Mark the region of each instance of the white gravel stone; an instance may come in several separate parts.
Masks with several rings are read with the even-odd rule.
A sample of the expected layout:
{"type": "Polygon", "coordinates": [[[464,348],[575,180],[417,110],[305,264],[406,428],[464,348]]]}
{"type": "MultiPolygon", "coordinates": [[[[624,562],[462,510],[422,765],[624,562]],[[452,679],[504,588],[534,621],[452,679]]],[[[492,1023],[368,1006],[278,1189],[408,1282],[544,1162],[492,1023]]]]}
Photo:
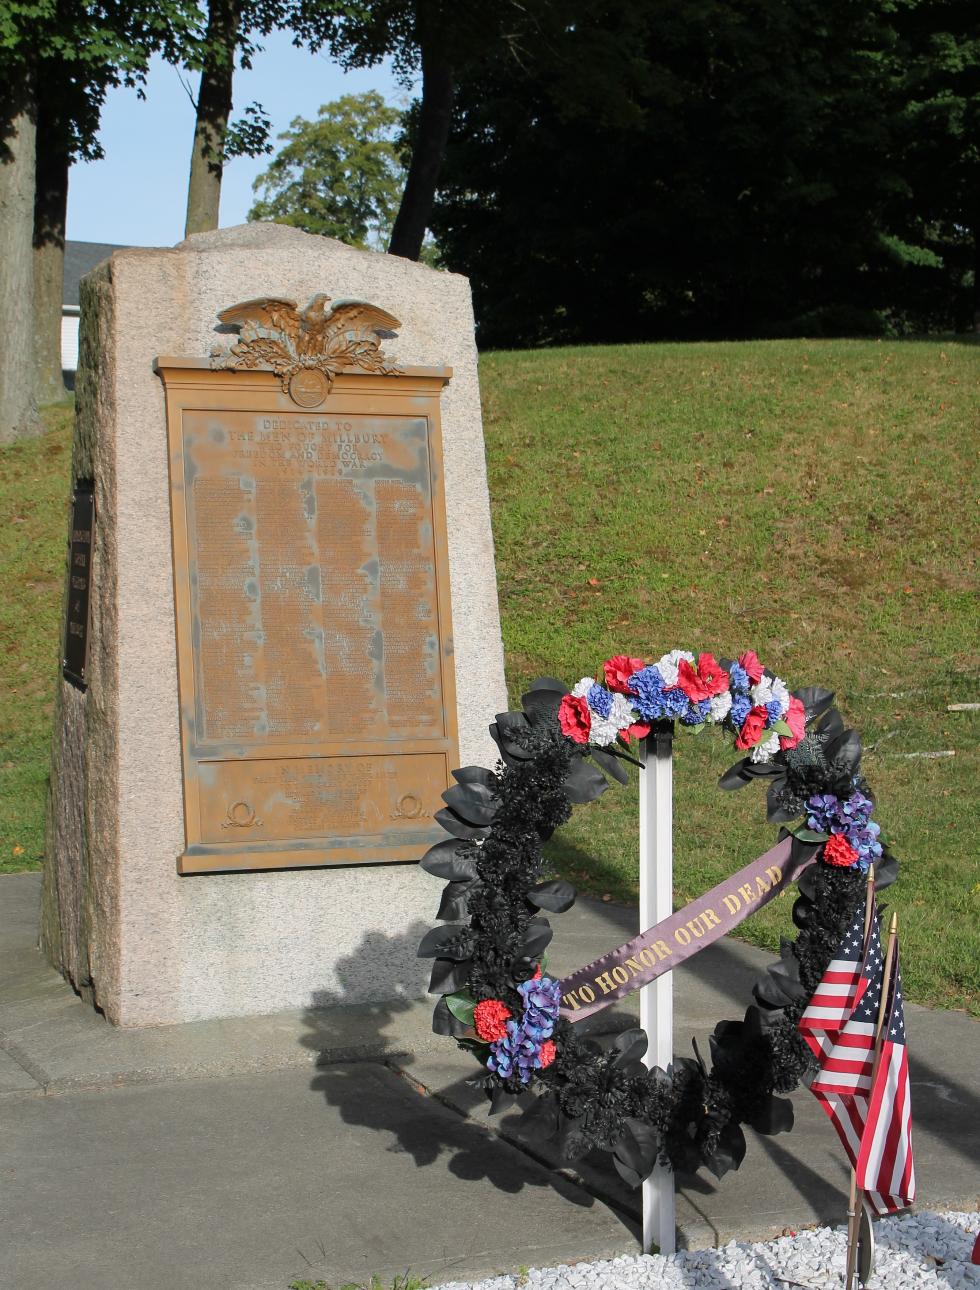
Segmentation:
{"type": "MultiPolygon", "coordinates": [[[[530,1271],[523,1282],[507,1275],[476,1282],[448,1282],[435,1290],[514,1290],[517,1285],[531,1283],[546,1290],[785,1290],[786,1285],[821,1290],[844,1283],[846,1252],[846,1228],[842,1227],[809,1230],[763,1243],[751,1244],[733,1241],[719,1249],[681,1251],[671,1256],[621,1256],[614,1259],[530,1271]]],[[[979,1212],[924,1212],[876,1222],[876,1266],[866,1290],[909,1290],[920,1287],[954,1290],[980,1289],[980,1267],[969,1262],[980,1225],[979,1212]]]]}

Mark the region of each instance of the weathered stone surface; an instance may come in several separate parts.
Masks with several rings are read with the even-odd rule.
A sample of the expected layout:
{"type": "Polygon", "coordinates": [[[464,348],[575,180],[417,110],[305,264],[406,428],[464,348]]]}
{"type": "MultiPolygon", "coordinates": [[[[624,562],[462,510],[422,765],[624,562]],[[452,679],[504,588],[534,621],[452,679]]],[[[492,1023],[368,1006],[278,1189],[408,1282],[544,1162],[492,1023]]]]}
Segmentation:
{"type": "Polygon", "coordinates": [[[494,764],[486,723],[505,697],[470,295],[466,279],[275,225],[252,225],[192,237],[174,249],[129,249],[115,253],[84,282],[75,477],[95,478],[97,511],[89,663],[90,685],[84,698],[61,684],[54,752],[42,937],[47,952],[78,987],[92,986],[95,1000],[112,1020],[127,1027],[269,1012],[328,999],[353,1003],[422,993],[426,967],[415,959],[418,928],[432,920],[441,884],[412,865],[178,877],[174,862],[184,846],[164,391],[151,365],[159,355],[208,355],[215,341],[216,311],[245,298],[278,295],[306,302],[314,292],[371,300],[403,321],[399,338],[384,345],[398,365],[450,364],[455,375],[441,398],[461,761],[494,764]]]}

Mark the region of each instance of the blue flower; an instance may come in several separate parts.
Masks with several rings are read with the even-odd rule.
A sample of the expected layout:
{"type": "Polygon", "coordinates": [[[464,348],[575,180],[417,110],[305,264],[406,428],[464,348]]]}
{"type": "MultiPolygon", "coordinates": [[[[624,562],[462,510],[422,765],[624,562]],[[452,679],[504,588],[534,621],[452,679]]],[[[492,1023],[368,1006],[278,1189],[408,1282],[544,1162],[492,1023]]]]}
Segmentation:
{"type": "Polygon", "coordinates": [[[696,725],[704,722],[710,718],[711,698],[690,703],[685,713],[681,714],[680,719],[683,725],[696,725]]]}
{"type": "Polygon", "coordinates": [[[777,699],[773,699],[765,705],[768,714],[766,726],[769,727],[777,720],[781,719],[783,711],[781,702],[777,699]]]}
{"type": "Polygon", "coordinates": [[[729,719],[732,725],[737,729],[741,727],[753,705],[750,698],[745,695],[739,694],[733,695],[732,705],[729,714],[729,719]]]}
{"type": "Polygon", "coordinates": [[[593,684],[586,695],[588,706],[601,717],[608,718],[613,705],[613,697],[612,693],[599,684],[593,684]]]}
{"type": "Polygon", "coordinates": [[[645,720],[659,719],[662,714],[664,687],[663,677],[656,666],[650,665],[633,674],[628,683],[634,707],[645,720]]]}
{"type": "Polygon", "coordinates": [[[730,686],[733,692],[747,695],[750,687],[750,681],[747,672],[738,662],[734,662],[729,666],[730,686]]]}
{"type": "Polygon", "coordinates": [[[561,1000],[561,982],[545,976],[535,979],[530,979],[520,983],[517,988],[524,1000],[526,1009],[538,1009],[550,1014],[557,1019],[561,1000]]]}

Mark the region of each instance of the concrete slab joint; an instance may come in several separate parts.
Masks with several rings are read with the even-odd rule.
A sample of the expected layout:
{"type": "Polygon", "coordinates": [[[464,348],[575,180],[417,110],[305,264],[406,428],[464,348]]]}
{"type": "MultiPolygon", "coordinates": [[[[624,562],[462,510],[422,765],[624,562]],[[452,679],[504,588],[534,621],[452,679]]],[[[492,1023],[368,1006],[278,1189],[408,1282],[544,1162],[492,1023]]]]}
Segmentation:
{"type": "Polygon", "coordinates": [[[506,703],[470,292],[467,279],[277,225],[250,225],[192,237],[175,247],[119,250],[84,280],[74,478],[94,478],[97,511],[87,693],[59,684],[41,937],[46,954],[78,989],[91,985],[97,1004],[115,1024],[139,1027],[210,1018],[272,1013],[279,1009],[421,996],[426,970],[415,958],[416,942],[437,908],[440,884],[414,865],[350,867],[178,877],[174,864],[184,845],[165,403],[152,361],[160,355],[208,356],[217,338],[216,313],[239,300],[273,295],[307,302],[316,292],[371,301],[397,316],[403,328],[384,348],[399,366],[448,365],[454,373],[441,402],[461,762],[493,765],[495,753],[486,731],[489,715],[506,703]]]}

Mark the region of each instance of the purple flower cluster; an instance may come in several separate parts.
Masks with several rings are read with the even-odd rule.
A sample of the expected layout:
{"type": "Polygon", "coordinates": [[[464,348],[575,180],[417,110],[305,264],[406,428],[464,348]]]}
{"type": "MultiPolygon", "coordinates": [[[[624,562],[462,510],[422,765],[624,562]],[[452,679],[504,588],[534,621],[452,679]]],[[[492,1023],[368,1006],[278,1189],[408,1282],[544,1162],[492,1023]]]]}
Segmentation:
{"type": "Polygon", "coordinates": [[[811,797],[807,804],[807,824],[809,828],[826,833],[843,835],[859,857],[854,866],[865,872],[870,864],[881,857],[883,850],[879,837],[881,827],[871,819],[874,804],[861,790],[857,790],[844,799],[832,794],[818,794],[811,797]]]}
{"type": "Polygon", "coordinates": [[[542,1067],[541,1048],[543,1043],[551,1037],[558,1019],[560,1003],[560,982],[545,977],[520,983],[518,990],[524,999],[525,1009],[520,1021],[508,1020],[506,1035],[491,1044],[487,1067],[504,1079],[516,1073],[521,1083],[527,1084],[534,1071],[542,1067]]]}

